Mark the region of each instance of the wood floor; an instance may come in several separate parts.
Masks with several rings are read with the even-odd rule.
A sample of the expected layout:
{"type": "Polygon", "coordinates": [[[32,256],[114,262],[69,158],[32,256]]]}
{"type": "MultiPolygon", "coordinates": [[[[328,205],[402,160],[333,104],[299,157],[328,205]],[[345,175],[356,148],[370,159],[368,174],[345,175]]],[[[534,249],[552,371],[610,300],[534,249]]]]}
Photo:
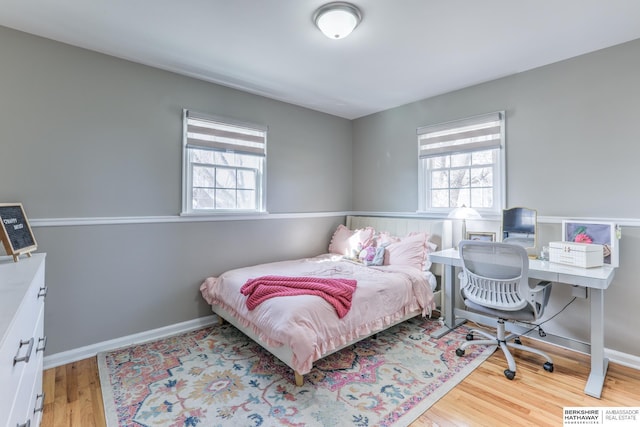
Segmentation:
{"type": "MultiPolygon", "coordinates": [[[[563,407],[619,406],[626,407],[640,407],[640,371],[610,362],[601,400],[585,395],[583,391],[589,370],[589,356],[534,341],[535,346],[547,352],[554,360],[555,369],[552,374],[543,370],[541,361],[535,356],[515,350],[517,369],[516,378],[512,381],[507,380],[502,373],[507,365],[500,351],[496,352],[462,382],[424,413],[410,427],[437,426],[537,426],[561,426],[563,407]]],[[[105,422],[96,357],[47,370],[44,374],[45,407],[41,427],[105,427],[105,422]]]]}

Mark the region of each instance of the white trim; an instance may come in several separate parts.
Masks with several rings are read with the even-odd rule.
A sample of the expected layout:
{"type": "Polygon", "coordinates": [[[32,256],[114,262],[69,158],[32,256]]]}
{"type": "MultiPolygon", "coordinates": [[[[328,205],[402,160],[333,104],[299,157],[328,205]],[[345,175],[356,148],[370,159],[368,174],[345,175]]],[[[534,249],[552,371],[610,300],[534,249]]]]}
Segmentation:
{"type": "Polygon", "coordinates": [[[44,357],[44,370],[53,368],[95,356],[100,352],[109,351],[128,346],[142,343],[197,329],[213,324],[218,320],[216,315],[208,316],[155,329],[110,340],[50,355],[44,357]]]}
{"type": "Polygon", "coordinates": [[[29,219],[31,227],[81,226],[84,225],[106,225],[129,224],[173,223],[192,222],[238,221],[245,220],[266,220],[289,219],[300,219],[326,217],[348,216],[350,212],[318,212],[316,213],[292,213],[270,214],[266,213],[248,214],[211,215],[207,214],[189,214],[170,216],[143,216],[121,217],[89,217],[67,218],[51,218],[29,219]]]}
{"type": "Polygon", "coordinates": [[[605,348],[605,357],[611,361],[627,367],[635,369],[640,370],[640,357],[630,354],[623,353],[615,350],[605,348]]]}
{"type": "MultiPolygon", "coordinates": [[[[74,226],[89,225],[104,225],[160,223],[203,222],[226,221],[257,220],[299,219],[355,215],[360,216],[412,217],[419,218],[447,218],[443,214],[423,212],[387,212],[365,211],[337,211],[333,212],[280,213],[272,214],[268,213],[248,214],[213,215],[205,214],[188,214],[168,216],[142,216],[120,217],[88,217],[66,218],[43,218],[29,219],[30,227],[36,227],[74,226]]],[[[619,218],[583,217],[537,216],[538,223],[561,224],[563,220],[585,221],[583,222],[601,221],[612,222],[621,226],[640,227],[640,218],[619,218]]],[[[485,215],[480,220],[489,221],[500,221],[499,215],[485,215]]]]}
{"type": "MultiPolygon", "coordinates": [[[[583,221],[584,222],[597,221],[612,222],[621,226],[640,227],[640,218],[617,218],[595,217],[580,217],[572,216],[568,217],[556,216],[541,216],[537,215],[537,223],[562,224],[563,220],[583,221]]],[[[346,215],[364,216],[406,217],[425,218],[436,218],[447,219],[446,214],[440,214],[436,213],[419,211],[415,212],[383,212],[361,211],[351,211],[346,215]]],[[[491,215],[484,215],[477,221],[501,221],[501,216],[496,214],[491,215]]]]}

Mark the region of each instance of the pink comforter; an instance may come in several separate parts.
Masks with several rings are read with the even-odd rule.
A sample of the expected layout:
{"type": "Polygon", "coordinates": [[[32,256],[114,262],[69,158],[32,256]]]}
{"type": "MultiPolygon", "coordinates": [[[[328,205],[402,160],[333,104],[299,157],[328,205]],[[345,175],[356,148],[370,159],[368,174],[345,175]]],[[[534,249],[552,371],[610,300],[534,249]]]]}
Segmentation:
{"type": "Polygon", "coordinates": [[[309,372],[314,362],[338,347],[385,328],[410,313],[429,314],[434,307],[434,297],[425,275],[430,274],[409,266],[390,266],[368,267],[330,255],[323,255],[315,258],[271,263],[227,271],[220,276],[207,278],[200,287],[202,295],[209,304],[221,306],[235,315],[242,325],[252,329],[265,344],[275,347],[286,345],[293,351],[292,367],[299,373],[303,375],[309,372]],[[358,281],[353,296],[351,310],[341,319],[337,317],[334,307],[319,296],[309,295],[285,296],[266,300],[253,310],[249,310],[246,305],[246,297],[239,291],[249,279],[270,275],[303,276],[353,279],[358,281]]]}

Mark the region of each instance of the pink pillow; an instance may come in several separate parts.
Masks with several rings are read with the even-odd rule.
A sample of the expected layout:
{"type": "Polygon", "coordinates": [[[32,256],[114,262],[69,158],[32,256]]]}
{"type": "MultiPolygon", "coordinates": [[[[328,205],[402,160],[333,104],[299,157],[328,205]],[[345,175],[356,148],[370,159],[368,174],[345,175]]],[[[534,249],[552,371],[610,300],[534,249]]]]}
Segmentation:
{"type": "Polygon", "coordinates": [[[384,265],[409,265],[421,270],[423,269],[427,257],[428,243],[428,234],[420,232],[418,233],[412,233],[396,242],[392,242],[386,246],[384,265]]]}
{"type": "Polygon", "coordinates": [[[369,246],[373,240],[374,230],[372,227],[367,227],[363,229],[351,230],[340,223],[333,235],[328,249],[330,253],[340,254],[349,257],[357,257],[360,250],[365,247],[369,246]]]}
{"type": "Polygon", "coordinates": [[[378,233],[375,238],[376,244],[376,246],[383,246],[388,245],[391,243],[399,242],[400,238],[397,237],[390,234],[389,232],[384,231],[378,233]]]}

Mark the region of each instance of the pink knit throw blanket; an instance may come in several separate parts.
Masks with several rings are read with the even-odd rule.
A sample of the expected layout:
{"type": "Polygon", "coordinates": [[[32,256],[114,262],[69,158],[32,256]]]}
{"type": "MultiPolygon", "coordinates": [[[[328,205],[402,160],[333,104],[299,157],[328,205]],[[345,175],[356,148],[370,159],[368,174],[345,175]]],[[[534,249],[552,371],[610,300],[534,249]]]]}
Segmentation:
{"type": "Polygon", "coordinates": [[[261,303],[270,298],[281,296],[310,295],[318,295],[334,306],[339,318],[343,318],[351,308],[352,296],[357,284],[357,280],[309,277],[267,276],[249,279],[242,287],[240,292],[247,297],[246,305],[249,310],[253,310],[261,303]]]}

